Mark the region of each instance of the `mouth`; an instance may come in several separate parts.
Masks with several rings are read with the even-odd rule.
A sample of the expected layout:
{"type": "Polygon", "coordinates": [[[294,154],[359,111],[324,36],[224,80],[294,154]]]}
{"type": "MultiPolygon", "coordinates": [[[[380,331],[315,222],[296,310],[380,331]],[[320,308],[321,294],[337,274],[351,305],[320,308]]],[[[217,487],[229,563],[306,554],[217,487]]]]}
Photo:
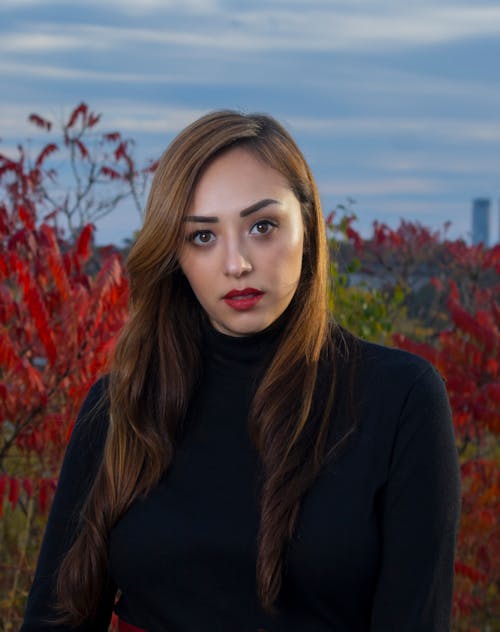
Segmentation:
{"type": "Polygon", "coordinates": [[[245,288],[240,290],[234,289],[229,292],[224,296],[224,300],[228,299],[232,299],[241,300],[245,298],[256,296],[265,294],[261,291],[253,288],[245,288]]]}
{"type": "Polygon", "coordinates": [[[223,298],[224,302],[230,307],[238,311],[245,311],[251,309],[258,303],[265,293],[254,288],[245,288],[240,290],[236,289],[229,291],[223,298]]]}

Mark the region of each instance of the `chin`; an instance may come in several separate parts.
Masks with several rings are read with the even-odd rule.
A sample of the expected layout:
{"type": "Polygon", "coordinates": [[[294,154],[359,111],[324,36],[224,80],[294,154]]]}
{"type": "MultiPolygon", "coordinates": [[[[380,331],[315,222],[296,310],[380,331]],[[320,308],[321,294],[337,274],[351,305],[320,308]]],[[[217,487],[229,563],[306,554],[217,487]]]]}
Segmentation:
{"type": "Polygon", "coordinates": [[[270,325],[272,321],[268,322],[253,323],[249,323],[245,325],[241,324],[237,325],[236,324],[216,322],[212,322],[215,329],[227,335],[238,337],[247,336],[258,333],[270,325]]]}

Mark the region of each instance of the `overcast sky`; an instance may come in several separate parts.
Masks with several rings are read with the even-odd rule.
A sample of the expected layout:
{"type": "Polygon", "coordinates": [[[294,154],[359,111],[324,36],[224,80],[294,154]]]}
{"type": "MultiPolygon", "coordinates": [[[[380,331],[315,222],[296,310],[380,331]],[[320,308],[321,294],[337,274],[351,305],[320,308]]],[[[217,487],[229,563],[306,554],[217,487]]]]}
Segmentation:
{"type": "MultiPolygon", "coordinates": [[[[326,212],[353,197],[359,226],[366,235],[374,219],[397,225],[401,216],[437,228],[448,220],[452,221],[451,235],[469,237],[471,200],[477,196],[492,198],[492,230],[497,237],[500,190],[500,9],[499,1],[419,0],[225,0],[0,0],[0,151],[9,151],[34,130],[25,121],[32,111],[58,119],[83,99],[103,116],[103,128],[118,129],[137,140],[137,154],[144,158],[157,158],[178,130],[198,116],[217,107],[269,112],[285,124],[301,146],[316,177],[326,212]]],[[[98,242],[103,243],[128,237],[139,224],[138,213],[131,207],[98,223],[98,242]]]]}

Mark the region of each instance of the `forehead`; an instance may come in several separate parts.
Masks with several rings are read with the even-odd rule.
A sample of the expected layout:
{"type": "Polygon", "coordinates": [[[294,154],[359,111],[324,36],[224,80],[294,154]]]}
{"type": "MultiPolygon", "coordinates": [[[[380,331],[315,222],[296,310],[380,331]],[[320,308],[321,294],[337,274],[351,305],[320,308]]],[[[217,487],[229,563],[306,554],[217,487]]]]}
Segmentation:
{"type": "Polygon", "coordinates": [[[204,213],[208,214],[212,212],[231,208],[237,210],[249,205],[259,199],[280,197],[280,201],[284,201],[290,194],[295,197],[285,177],[278,171],[270,166],[246,149],[240,148],[234,148],[223,153],[212,160],[201,174],[194,191],[193,200],[188,212],[204,213]]]}

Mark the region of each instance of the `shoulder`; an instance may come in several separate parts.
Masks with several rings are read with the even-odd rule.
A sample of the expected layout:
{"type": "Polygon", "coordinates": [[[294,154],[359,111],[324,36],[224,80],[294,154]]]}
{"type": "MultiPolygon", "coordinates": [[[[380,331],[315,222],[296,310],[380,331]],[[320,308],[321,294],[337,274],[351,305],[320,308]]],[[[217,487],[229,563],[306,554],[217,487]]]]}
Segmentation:
{"type": "Polygon", "coordinates": [[[427,378],[443,381],[437,370],[427,359],[412,353],[399,349],[369,342],[359,339],[356,344],[355,356],[360,377],[366,385],[370,384],[375,388],[386,386],[391,388],[393,393],[399,389],[405,390],[411,387],[418,380],[427,378]]]}
{"type": "Polygon", "coordinates": [[[386,396],[390,395],[398,404],[402,413],[408,405],[417,406],[423,409],[433,403],[448,404],[445,380],[434,365],[425,358],[403,350],[370,343],[363,342],[361,353],[361,374],[365,388],[372,392],[380,391],[386,396]]]}
{"type": "Polygon", "coordinates": [[[336,327],[332,334],[329,356],[325,357],[326,366],[330,365],[333,357],[337,378],[346,388],[347,384],[345,377],[349,375],[351,387],[358,391],[380,393],[389,390],[394,397],[407,391],[418,379],[434,381],[442,384],[443,380],[436,368],[427,359],[404,350],[367,341],[357,337],[341,327],[336,327]]]}
{"type": "Polygon", "coordinates": [[[361,339],[351,339],[348,352],[339,364],[338,369],[351,375],[349,391],[359,414],[359,420],[362,426],[374,430],[383,428],[394,431],[402,420],[410,416],[419,424],[425,423],[425,419],[436,413],[448,423],[451,416],[445,382],[437,369],[425,358],[406,351],[365,341],[361,339]]]}
{"type": "Polygon", "coordinates": [[[333,428],[340,426],[350,424],[351,433],[349,454],[370,471],[370,475],[381,484],[396,470],[401,471],[416,458],[421,464],[429,459],[448,463],[446,470],[455,474],[457,458],[454,437],[452,414],[444,380],[436,368],[427,360],[417,355],[401,350],[353,338],[337,368],[353,376],[344,390],[340,390],[337,382],[337,393],[343,407],[333,418],[333,428]],[[342,425],[344,417],[347,421],[342,425]]]}

